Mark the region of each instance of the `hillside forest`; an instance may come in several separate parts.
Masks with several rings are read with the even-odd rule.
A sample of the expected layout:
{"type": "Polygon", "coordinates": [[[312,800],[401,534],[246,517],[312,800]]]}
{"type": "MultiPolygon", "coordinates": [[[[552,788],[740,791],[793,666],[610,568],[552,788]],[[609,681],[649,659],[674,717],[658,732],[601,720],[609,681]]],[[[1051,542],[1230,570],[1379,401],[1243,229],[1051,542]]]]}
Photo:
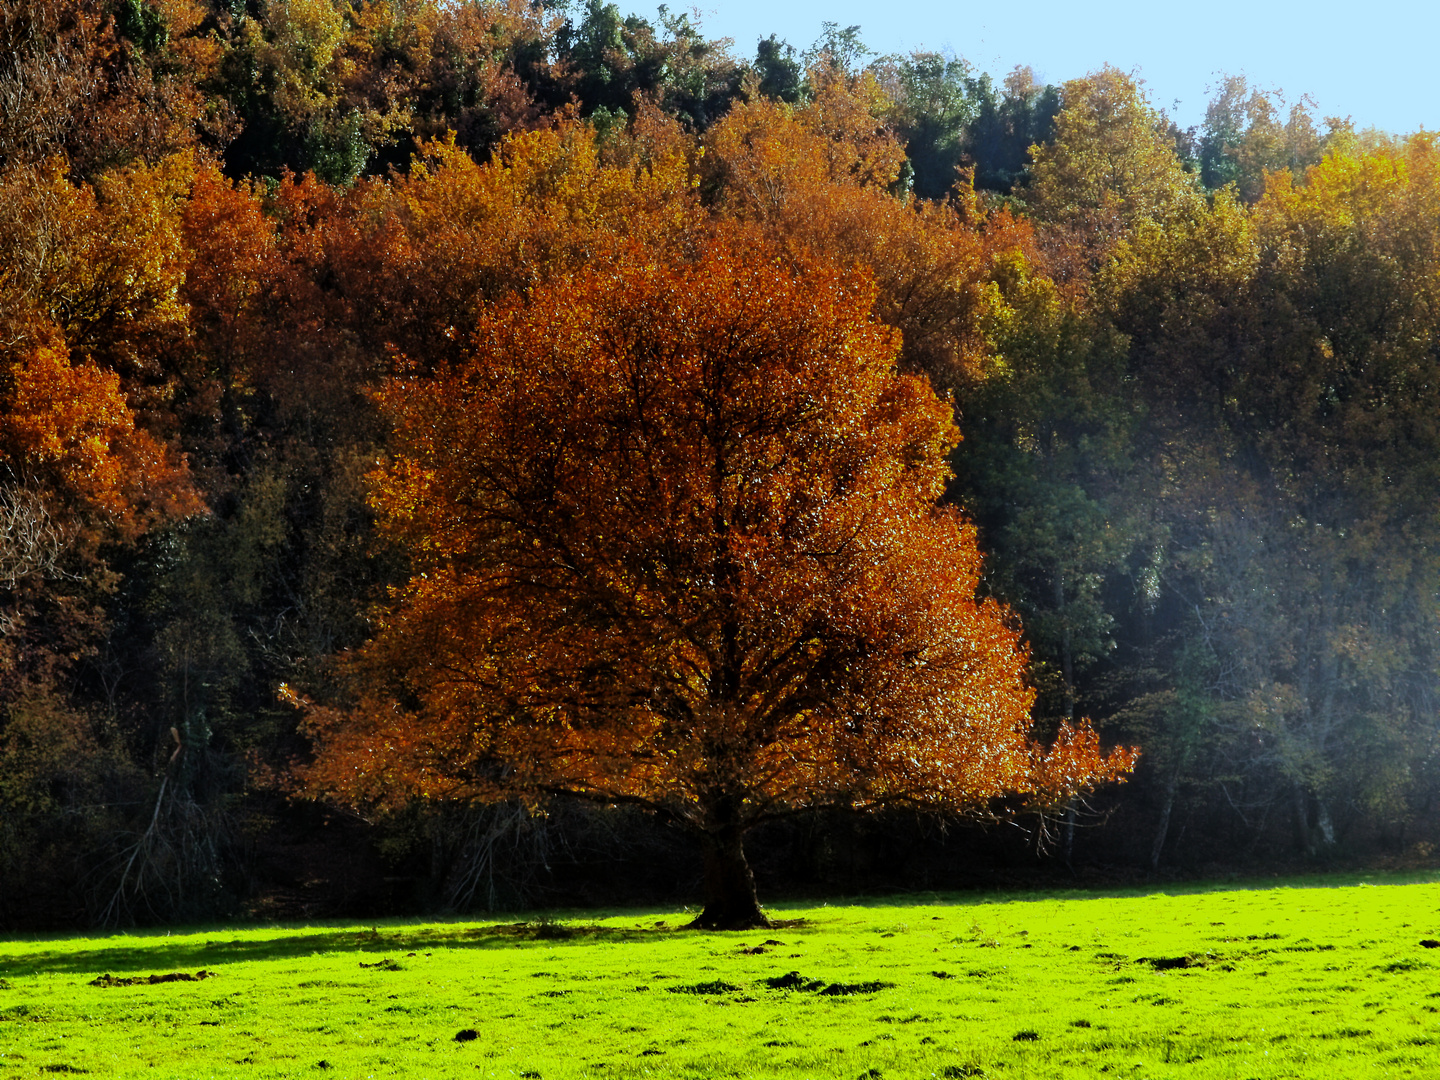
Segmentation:
{"type": "Polygon", "coordinates": [[[692,898],[729,858],[775,895],[1432,861],[1440,832],[1440,152],[1435,135],[1369,132],[1228,77],[1198,127],[1182,131],[1116,68],[1052,87],[1020,68],[998,82],[951,55],[875,56],[855,29],[826,24],[814,44],[713,41],[686,15],[641,18],[596,0],[7,0],[0,8],[0,930],[238,917],[355,915],[692,898]],[[760,700],[790,709],[760,743],[732,752],[726,790],[665,786],[734,723],[771,723],[760,700]],[[745,432],[745,484],[699,490],[745,432]],[[562,563],[594,586],[581,597],[554,573],[562,563]],[[690,675],[711,640],[708,697],[690,675]],[[930,706],[941,697],[970,718],[962,730],[930,706]]]}

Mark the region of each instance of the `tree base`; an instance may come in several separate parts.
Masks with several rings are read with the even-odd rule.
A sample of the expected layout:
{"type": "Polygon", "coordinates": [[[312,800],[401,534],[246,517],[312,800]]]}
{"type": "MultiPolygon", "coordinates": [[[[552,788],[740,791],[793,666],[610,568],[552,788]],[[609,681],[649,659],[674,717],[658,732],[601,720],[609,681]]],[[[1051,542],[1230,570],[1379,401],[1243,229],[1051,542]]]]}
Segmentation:
{"type": "Polygon", "coordinates": [[[690,924],[688,928],[707,930],[746,930],[771,927],[771,923],[759,905],[752,873],[743,851],[743,831],[736,826],[705,836],[705,905],[700,915],[690,924]]]}
{"type": "Polygon", "coordinates": [[[750,912],[726,912],[712,913],[709,906],[691,922],[685,925],[684,929],[723,931],[737,931],[774,928],[774,924],[764,913],[757,908],[750,912]]]}

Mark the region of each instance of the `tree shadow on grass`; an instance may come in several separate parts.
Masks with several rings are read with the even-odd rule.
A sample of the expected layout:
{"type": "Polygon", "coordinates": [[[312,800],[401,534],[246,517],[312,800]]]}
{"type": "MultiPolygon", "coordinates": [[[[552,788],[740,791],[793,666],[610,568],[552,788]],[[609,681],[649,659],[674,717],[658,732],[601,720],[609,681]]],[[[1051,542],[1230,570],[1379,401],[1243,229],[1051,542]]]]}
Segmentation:
{"type": "Polygon", "coordinates": [[[1381,870],[1377,871],[1340,871],[1308,874],[1236,875],[1221,879],[1155,880],[1131,884],[1058,887],[1052,884],[1038,884],[1032,887],[980,887],[964,891],[936,891],[830,897],[765,905],[772,915],[791,909],[810,910],[824,906],[830,909],[857,908],[912,908],[935,907],[970,908],[1002,904],[1064,900],[1113,900],[1161,895],[1180,897],[1232,892],[1343,888],[1361,885],[1385,886],[1440,883],[1440,870],[1381,870]]]}
{"type": "Polygon", "coordinates": [[[682,930],[684,925],[661,922],[651,926],[618,927],[537,919],[532,921],[478,925],[474,924],[332,928],[298,930],[292,935],[265,938],[227,937],[235,927],[173,940],[162,932],[117,937],[112,945],[90,939],[80,948],[67,948],[58,940],[55,948],[10,954],[0,942],[0,974],[10,975],[172,971],[245,962],[307,958],[326,953],[356,953],[363,964],[368,960],[436,950],[476,949],[485,950],[536,947],[552,948],[570,941],[575,944],[652,942],[682,930]]]}
{"type": "MultiPolygon", "coordinates": [[[[54,940],[54,947],[18,952],[0,942],[0,976],[180,971],[245,962],[306,958],[325,953],[353,953],[370,960],[438,949],[510,949],[574,944],[651,942],[686,931],[687,917],[654,920],[653,914],[633,926],[602,926],[579,918],[570,922],[541,917],[521,922],[406,925],[400,922],[364,927],[296,928],[293,933],[271,937],[234,936],[237,927],[187,933],[186,937],[169,938],[163,930],[117,936],[112,944],[87,938],[83,947],[66,948],[63,938],[54,940]]],[[[966,909],[1001,903],[1079,899],[1114,899],[1159,894],[1178,896],[1230,891],[1345,887],[1359,884],[1392,885],[1436,882],[1440,874],[1429,872],[1338,873],[1318,875],[1160,883],[1123,888],[978,891],[971,893],[927,893],[829,899],[829,909],[948,907],[966,909]]],[[[814,910],[824,901],[796,900],[766,906],[773,915],[814,910]]],[[[787,927],[806,922],[803,918],[782,920],[787,927]]]]}

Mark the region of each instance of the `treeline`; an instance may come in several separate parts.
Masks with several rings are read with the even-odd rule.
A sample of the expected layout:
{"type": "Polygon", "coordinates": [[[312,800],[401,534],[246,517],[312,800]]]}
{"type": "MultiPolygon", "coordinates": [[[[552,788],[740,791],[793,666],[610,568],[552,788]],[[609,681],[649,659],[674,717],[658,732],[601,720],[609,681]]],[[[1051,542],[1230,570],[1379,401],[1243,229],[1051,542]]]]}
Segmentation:
{"type": "MultiPolygon", "coordinates": [[[[0,926],[191,919],[245,911],[317,914],[660,893],[692,868],[666,833],[633,814],[428,804],[368,813],[305,801],[292,771],[310,752],[301,714],[281,694],[341,699],[334,657],[368,640],[406,561],[375,530],[366,479],[385,457],[388,433],[369,392],[389,373],[435,370],[464,357],[484,311],[643,246],[682,261],[708,229],[748,230],[775,257],[830,260],[874,278],[877,316],[902,333],[902,364],[951,395],[962,432],[950,495],[979,525],[988,592],[1014,607],[1031,647],[1039,731],[1088,715],[1106,740],[1142,746],[1136,777],[1044,828],[1043,865],[1142,871],[1348,858],[1427,859],[1440,836],[1437,704],[1440,618],[1440,150],[1433,136],[1365,133],[1227,80],[1198,131],[1180,131],[1114,68],[1053,88],[1018,70],[999,85],[955,57],[873,57],[854,30],[829,26],[808,50],[763,38],[749,60],[664,8],[653,24],[593,0],[585,7],[371,0],[13,0],[0,20],[0,926]]],[[[968,879],[977,860],[1034,864],[1039,826],[1017,839],[824,817],[773,831],[755,863],[777,886],[941,885],[968,879]]]]}

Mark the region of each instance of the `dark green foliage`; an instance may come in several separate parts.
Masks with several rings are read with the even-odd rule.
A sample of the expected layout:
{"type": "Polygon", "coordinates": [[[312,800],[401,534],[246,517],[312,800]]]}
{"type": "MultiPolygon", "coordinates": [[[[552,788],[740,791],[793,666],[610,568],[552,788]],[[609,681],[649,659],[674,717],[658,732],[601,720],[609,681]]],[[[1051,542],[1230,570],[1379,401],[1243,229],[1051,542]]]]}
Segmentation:
{"type": "Polygon", "coordinates": [[[1111,654],[1116,624],[1147,599],[1145,588],[1124,587],[1144,557],[1148,524],[1138,504],[1141,482],[1134,463],[1139,414],[1124,372],[1124,340],[1064,309],[1047,281],[1018,285],[1012,300],[1014,314],[996,336],[996,370],[963,396],[966,438],[955,453],[956,493],[980,526],[987,557],[987,588],[1020,610],[1034,653],[1036,679],[1043,692],[1041,713],[1068,718],[1076,714],[1077,688],[1086,669],[1111,654]]]}
{"type": "Polygon", "coordinates": [[[860,25],[852,25],[841,29],[838,23],[826,21],[822,23],[822,32],[804,56],[808,64],[824,64],[843,72],[854,72],[863,66],[863,61],[876,54],[862,41],[860,25]]]}
{"type": "Polygon", "coordinates": [[[123,0],[115,14],[121,34],[147,53],[155,53],[168,41],[169,29],[162,15],[156,8],[142,0],[123,0]]]}
{"type": "Polygon", "coordinates": [[[1009,196],[1023,180],[1031,146],[1049,141],[1053,120],[1059,109],[1059,89],[1053,86],[1039,86],[1028,69],[1016,69],[998,90],[988,74],[978,73],[965,60],[936,53],[918,53],[895,64],[888,74],[896,104],[896,129],[905,142],[915,176],[915,194],[927,198],[945,198],[963,168],[972,170],[975,187],[1009,196]]]}
{"type": "Polygon", "coordinates": [[[702,129],[722,115],[739,87],[740,69],[720,42],[707,41],[685,13],[672,14],[664,4],[659,9],[660,29],[636,15],[622,16],[618,7],[599,0],[586,0],[583,12],[568,17],[556,36],[556,55],[573,75],[569,88],[579,100],[583,116],[600,116],[604,125],[633,110],[637,95],[658,101],[669,112],[702,129]]]}
{"type": "Polygon", "coordinates": [[[792,104],[798,104],[803,97],[804,74],[800,63],[796,58],[794,48],[773,35],[758,42],[753,67],[759,78],[758,89],[766,97],[792,104]]]}

